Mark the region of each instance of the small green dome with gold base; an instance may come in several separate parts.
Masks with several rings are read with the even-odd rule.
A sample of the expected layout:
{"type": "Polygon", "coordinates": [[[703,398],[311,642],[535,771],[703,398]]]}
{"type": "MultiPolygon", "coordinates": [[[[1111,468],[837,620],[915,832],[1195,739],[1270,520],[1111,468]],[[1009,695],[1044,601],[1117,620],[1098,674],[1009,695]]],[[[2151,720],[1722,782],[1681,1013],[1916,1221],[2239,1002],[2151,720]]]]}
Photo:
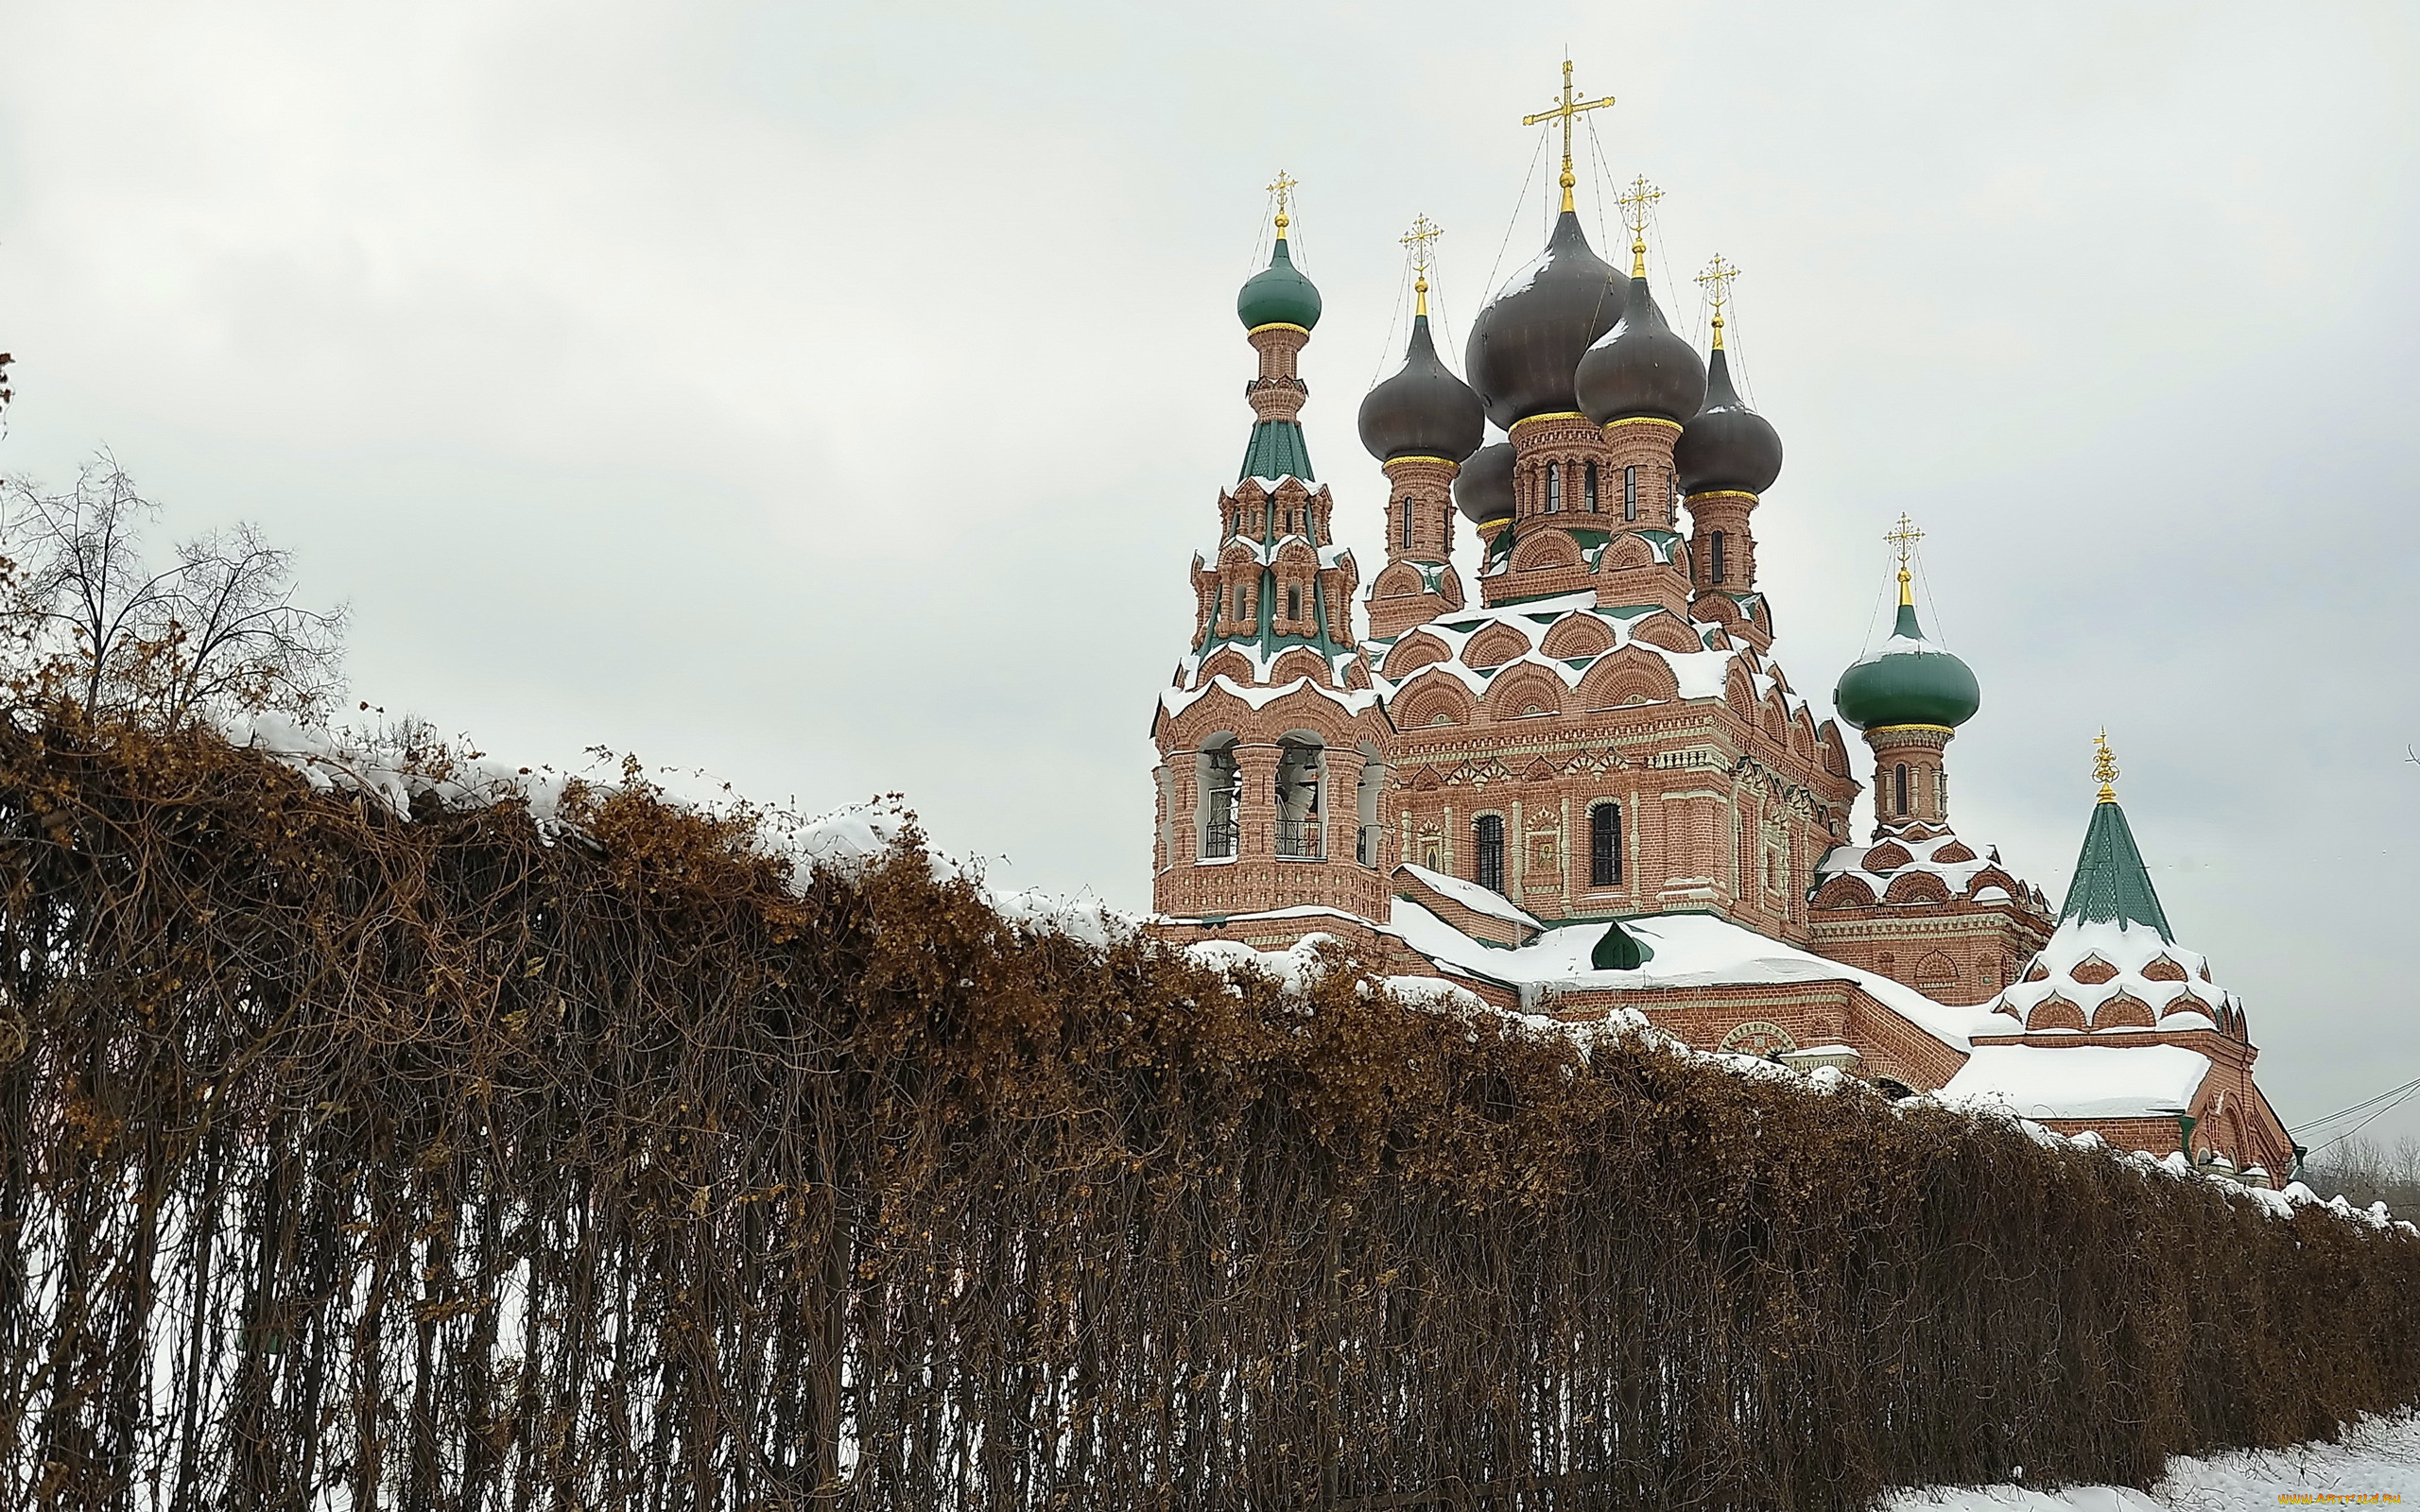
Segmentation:
{"type": "Polygon", "coordinates": [[[1321,295],[1308,278],[1292,263],[1282,219],[1270,266],[1248,280],[1239,292],[1236,306],[1238,318],[1248,330],[1273,324],[1289,324],[1308,330],[1316,326],[1323,308],[1321,295]]]}
{"type": "MultiPolygon", "coordinates": [[[[1980,707],[1979,680],[1962,660],[1925,639],[1913,604],[1910,575],[1904,554],[1899,574],[1900,601],[1893,631],[1883,644],[1850,666],[1840,679],[1832,698],[1841,720],[1860,730],[1897,726],[1922,725],[1954,729],[1971,718],[1980,707]]],[[[1914,535],[1903,518],[1901,529],[1914,535]]]]}

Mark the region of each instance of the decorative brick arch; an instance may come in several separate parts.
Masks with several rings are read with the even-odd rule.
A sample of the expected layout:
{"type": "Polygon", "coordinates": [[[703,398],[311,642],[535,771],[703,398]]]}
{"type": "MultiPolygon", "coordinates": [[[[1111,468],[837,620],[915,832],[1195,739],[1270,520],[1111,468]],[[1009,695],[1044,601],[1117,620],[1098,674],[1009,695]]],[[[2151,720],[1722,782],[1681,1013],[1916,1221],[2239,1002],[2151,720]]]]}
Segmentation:
{"type": "Polygon", "coordinates": [[[1633,623],[1630,627],[1630,640],[1682,654],[1694,653],[1704,648],[1697,632],[1668,611],[1659,610],[1633,623]]]}
{"type": "Polygon", "coordinates": [[[1473,713],[1473,700],[1468,691],[1455,679],[1440,673],[1423,678],[1394,698],[1389,710],[1397,728],[1404,730],[1425,729],[1440,725],[1461,725],[1469,723],[1473,713]]]}
{"type": "Polygon", "coordinates": [[[1817,733],[1811,714],[1806,706],[1801,706],[1792,718],[1789,745],[1793,753],[1802,758],[1813,758],[1816,754],[1817,733]]]}
{"type": "Polygon", "coordinates": [[[1863,908],[1875,905],[1877,901],[1874,890],[1855,875],[1843,873],[1824,884],[1811,900],[1810,906],[1818,910],[1863,908]]]}
{"type": "Polygon", "coordinates": [[[1398,561],[1382,568],[1373,582],[1371,597],[1378,599],[1416,596],[1426,592],[1426,578],[1417,567],[1409,561],[1398,561]]]}
{"type": "Polygon", "coordinates": [[[2028,1030],[2066,1029],[2082,1030],[2086,1028],[2082,1010],[2076,1004],[2054,994],[2035,1005],[2027,1017],[2026,1023],[2028,1030]]]}
{"type": "Polygon", "coordinates": [[[1945,903],[1950,902],[1950,895],[1945,883],[1937,875],[1923,871],[1908,871],[1893,879],[1885,895],[1884,902],[1893,904],[1912,903],[1945,903]]]}
{"type": "Polygon", "coordinates": [[[1778,688],[1769,693],[1761,704],[1759,724],[1762,733],[1776,744],[1787,744],[1789,722],[1789,711],[1778,688]]]}
{"type": "Polygon", "coordinates": [[[1516,544],[1509,562],[1509,570],[1517,573],[1578,567],[1582,561],[1579,545],[1566,532],[1557,529],[1547,529],[1530,534],[1516,544]]]}
{"type": "MultiPolygon", "coordinates": [[[[1995,866],[1979,870],[1970,881],[1965,896],[1971,899],[1986,887],[1997,886],[2009,893],[2012,902],[2022,895],[2022,885],[2004,870],[1995,866]]],[[[1946,859],[1939,850],[1934,857],[1936,861],[1946,859]]],[[[1943,849],[1965,849],[1961,846],[1943,849]]],[[[1970,851],[1966,859],[1973,859],[1970,851]]]]}
{"type": "Polygon", "coordinates": [[[1955,961],[1945,952],[1936,950],[1927,954],[1918,960],[1914,968],[1913,984],[1919,987],[1957,986],[1963,976],[1955,961]]]}
{"type": "Polygon", "coordinates": [[[1887,874],[1906,866],[1912,860],[1912,853],[1896,841],[1887,841],[1870,848],[1865,854],[1862,864],[1865,870],[1878,876],[1887,874]]]}
{"type": "Polygon", "coordinates": [[[1211,657],[1201,667],[1200,680],[1205,682],[1218,676],[1224,676],[1241,684],[1250,685],[1254,679],[1254,670],[1250,661],[1232,647],[1224,647],[1211,657]]]}
{"type": "Polygon", "coordinates": [[[1542,653],[1551,658],[1570,660],[1601,655],[1613,649],[1616,643],[1615,631],[1594,613],[1571,613],[1549,629],[1541,645],[1542,653]]]}
{"type": "Polygon", "coordinates": [[[1306,677],[1316,685],[1326,685],[1330,680],[1330,668],[1326,659],[1318,653],[1305,647],[1296,647],[1284,652],[1272,665],[1270,681],[1273,685],[1282,685],[1306,677]]]}
{"type": "Polygon", "coordinates": [[[1610,709],[1636,703],[1669,701],[1678,697],[1677,680],[1668,665],[1658,655],[1627,645],[1600,659],[1585,675],[1578,690],[1578,706],[1588,709],[1610,709]]]}
{"type": "Polygon", "coordinates": [[[2092,954],[2070,968],[2067,975],[2073,981],[2085,985],[2100,986],[2116,978],[2119,973],[2115,966],[2096,954],[2092,954]]]}
{"type": "Polygon", "coordinates": [[[1497,624],[1489,627],[1474,636],[1464,647],[1462,659],[1466,665],[1481,669],[1500,666],[1526,655],[1530,648],[1530,641],[1522,631],[1509,625],[1497,624]]]}
{"type": "Polygon", "coordinates": [[[1446,660],[1450,653],[1447,646],[1436,637],[1424,633],[1414,633],[1398,642],[1386,658],[1383,666],[1384,674],[1392,680],[1403,680],[1423,667],[1446,660]]]}
{"type": "Polygon", "coordinates": [[[1731,712],[1744,722],[1753,724],[1755,718],[1756,701],[1752,679],[1739,659],[1735,657],[1728,664],[1725,675],[1724,699],[1731,712]]]}
{"type": "Polygon", "coordinates": [[[2131,1028],[2148,1029],[2155,1025],[2156,1016],[2149,1005],[2142,1000],[2129,993],[2119,992],[2101,1003],[2094,1013],[2093,1027],[2098,1030],[2131,1028]]]}
{"type": "Polygon", "coordinates": [[[1560,713],[1566,694],[1562,679],[1543,667],[1530,664],[1511,668],[1497,676],[1489,689],[1483,704],[1491,717],[1502,720],[1531,714],[1560,713]]]}
{"type": "Polygon", "coordinates": [[[2181,965],[2163,953],[2142,968],[2138,974],[2147,980],[2177,982],[2188,981],[2188,974],[2181,965]]]}
{"type": "Polygon", "coordinates": [[[1623,570],[1651,567],[1659,564],[1659,558],[1648,542],[1634,534],[1624,534],[1610,543],[1600,555],[1598,569],[1600,574],[1623,570]]]}
{"type": "Polygon", "coordinates": [[[1357,691],[1369,689],[1372,685],[1372,679],[1363,662],[1357,656],[1346,663],[1344,680],[1346,687],[1357,691]]]}
{"type": "Polygon", "coordinates": [[[1850,768],[1844,744],[1837,726],[1827,720],[1819,730],[1822,765],[1826,771],[1835,776],[1845,777],[1850,776],[1850,768]]]}

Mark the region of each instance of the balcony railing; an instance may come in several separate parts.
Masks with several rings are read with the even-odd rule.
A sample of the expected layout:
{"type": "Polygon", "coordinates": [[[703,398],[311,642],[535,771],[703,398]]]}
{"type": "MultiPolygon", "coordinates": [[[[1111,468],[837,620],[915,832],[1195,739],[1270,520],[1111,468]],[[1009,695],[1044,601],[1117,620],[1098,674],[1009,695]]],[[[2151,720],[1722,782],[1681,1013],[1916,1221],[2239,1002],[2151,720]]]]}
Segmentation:
{"type": "Polygon", "coordinates": [[[1237,830],[1234,824],[1212,822],[1203,827],[1201,837],[1201,854],[1204,859],[1231,859],[1236,854],[1237,841],[1237,830]]]}
{"type": "Polygon", "coordinates": [[[1281,820],[1276,823],[1276,855],[1281,859],[1319,860],[1322,855],[1322,826],[1319,820],[1281,820]]]}
{"type": "Polygon", "coordinates": [[[1357,833],[1356,860],[1357,864],[1366,868],[1376,868],[1379,864],[1379,852],[1382,832],[1380,827],[1373,825],[1359,826],[1357,833]]]}

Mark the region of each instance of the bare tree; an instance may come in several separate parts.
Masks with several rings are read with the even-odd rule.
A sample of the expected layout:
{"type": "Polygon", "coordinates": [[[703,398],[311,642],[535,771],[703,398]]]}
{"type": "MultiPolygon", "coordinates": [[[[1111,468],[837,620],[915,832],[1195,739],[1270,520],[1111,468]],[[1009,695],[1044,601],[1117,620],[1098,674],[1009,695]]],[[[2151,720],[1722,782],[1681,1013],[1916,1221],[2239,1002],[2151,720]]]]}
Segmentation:
{"type": "Polygon", "coordinates": [[[7,609],[21,696],[30,690],[65,697],[91,715],[136,718],[180,727],[211,713],[277,709],[303,717],[320,716],[337,691],[345,608],[320,612],[295,604],[290,554],[268,545],[250,524],[216,531],[178,545],[175,564],[154,571],[146,559],[142,533],[159,513],[110,454],[103,452],[81,470],[72,490],[55,494],[22,477],[0,482],[0,538],[11,560],[7,609]]]}

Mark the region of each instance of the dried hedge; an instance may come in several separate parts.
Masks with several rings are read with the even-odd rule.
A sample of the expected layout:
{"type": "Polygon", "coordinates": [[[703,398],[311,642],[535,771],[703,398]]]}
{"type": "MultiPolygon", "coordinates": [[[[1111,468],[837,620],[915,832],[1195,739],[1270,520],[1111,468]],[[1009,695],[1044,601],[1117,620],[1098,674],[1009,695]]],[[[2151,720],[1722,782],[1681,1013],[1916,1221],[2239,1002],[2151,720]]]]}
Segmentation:
{"type": "Polygon", "coordinates": [[[545,844],[517,808],[397,818],[208,737],[77,740],[0,726],[0,1481],[12,1506],[703,1508],[1858,1507],[1884,1485],[2006,1478],[2150,1481],[2167,1453],[2327,1435],[2351,1416],[2420,1400],[2420,1243],[2313,1211],[2273,1221],[2217,1193],[1938,1111],[1901,1116],[1861,1092],[1822,1097],[1634,1046],[1571,1049],[1369,995],[1340,971],[1303,997],[1221,978],[1141,942],[1100,950],[1011,927],[911,850],[794,892],[746,817],[700,816],[638,789],[583,799],[584,843],[545,844]]]}

